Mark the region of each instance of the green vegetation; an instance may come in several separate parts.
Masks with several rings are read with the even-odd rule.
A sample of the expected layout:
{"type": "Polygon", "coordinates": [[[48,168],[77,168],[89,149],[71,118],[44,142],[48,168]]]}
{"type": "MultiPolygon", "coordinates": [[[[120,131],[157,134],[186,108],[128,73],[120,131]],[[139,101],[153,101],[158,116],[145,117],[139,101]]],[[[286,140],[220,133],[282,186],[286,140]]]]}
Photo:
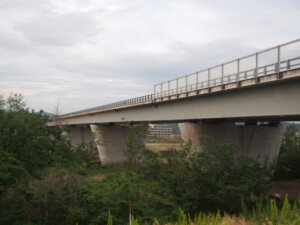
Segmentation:
{"type": "MultiPolygon", "coordinates": [[[[258,201],[252,211],[247,210],[243,212],[243,215],[235,216],[229,216],[228,214],[222,215],[220,212],[207,214],[203,213],[198,214],[192,218],[189,214],[186,214],[183,210],[179,209],[177,222],[167,224],[186,225],[254,225],[258,224],[267,225],[300,225],[300,219],[299,214],[300,206],[299,202],[295,202],[292,207],[286,195],[283,205],[281,209],[278,208],[278,206],[274,200],[270,200],[270,201],[264,204],[258,201]]],[[[133,218],[134,223],[131,223],[136,225],[141,224],[137,220],[133,218]]],[[[109,220],[111,225],[113,220],[112,216],[109,213],[109,220]]],[[[155,220],[153,224],[159,224],[159,220],[155,220]]]]}
{"type": "MultiPolygon", "coordinates": [[[[29,112],[21,95],[11,95],[6,98],[0,96],[0,224],[24,225],[65,225],[128,224],[128,202],[132,201],[133,224],[154,224],[172,222],[176,224],[231,224],[236,220],[236,224],[282,224],[299,224],[299,202],[290,203],[286,198],[282,207],[278,204],[263,197],[258,201],[254,202],[250,196],[262,196],[269,186],[273,168],[268,165],[259,163],[252,159],[236,154],[234,146],[229,143],[214,143],[210,138],[202,137],[203,152],[190,153],[188,142],[180,151],[172,150],[156,153],[148,150],[143,143],[146,133],[147,124],[130,126],[130,134],[126,142],[126,162],[122,165],[103,167],[93,165],[91,154],[92,149],[89,144],[72,147],[68,138],[62,135],[63,131],[61,127],[46,127],[47,118],[40,113],[29,112]],[[243,212],[243,217],[228,216],[225,214],[238,215],[243,212]]],[[[282,147],[290,150],[290,146],[295,146],[296,137],[291,138],[288,132],[282,147]]],[[[286,165],[289,160],[278,165],[286,165]]]]}
{"type": "Polygon", "coordinates": [[[284,179],[291,178],[300,178],[300,166],[299,168],[300,162],[300,138],[299,133],[297,136],[297,128],[295,125],[291,124],[286,127],[286,130],[283,139],[277,163],[277,166],[275,172],[275,178],[279,179],[286,178],[284,179]]]}

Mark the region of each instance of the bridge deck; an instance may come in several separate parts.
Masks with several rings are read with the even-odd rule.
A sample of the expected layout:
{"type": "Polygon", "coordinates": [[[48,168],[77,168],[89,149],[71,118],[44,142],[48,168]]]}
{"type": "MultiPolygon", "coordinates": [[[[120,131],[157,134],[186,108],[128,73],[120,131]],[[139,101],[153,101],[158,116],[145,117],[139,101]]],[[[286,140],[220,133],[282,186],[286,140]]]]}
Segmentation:
{"type": "MultiPolygon", "coordinates": [[[[253,102],[248,104],[255,107],[255,100],[259,106],[263,107],[266,100],[266,107],[268,102],[273,101],[269,107],[271,111],[273,104],[281,105],[285,100],[284,98],[292,98],[298,100],[300,93],[300,87],[294,87],[294,91],[299,89],[299,92],[282,96],[278,96],[278,90],[276,89],[276,96],[278,101],[274,102],[272,98],[268,93],[267,87],[277,86],[275,84],[288,83],[279,88],[284,94],[292,83],[296,83],[300,85],[300,69],[296,69],[276,74],[271,74],[257,78],[253,78],[237,82],[230,83],[196,91],[190,91],[185,93],[168,96],[138,103],[112,107],[110,108],[98,109],[64,115],[55,118],[49,125],[66,124],[74,124],[118,122],[143,121],[157,121],[201,119],[205,119],[239,117],[235,115],[221,115],[216,116],[214,110],[219,110],[217,106],[212,107],[213,104],[228,104],[220,110],[226,111],[225,107],[231,107],[233,99],[226,103],[225,97],[226,93],[233,93],[235,103],[242,107],[248,100],[253,102]],[[171,111],[187,111],[184,116],[177,115],[174,117],[159,116],[156,112],[153,116],[150,115],[153,109],[159,108],[157,111],[164,108],[160,113],[166,113],[175,114],[171,111]],[[262,91],[257,91],[257,100],[253,99],[253,95],[256,89],[266,89],[266,94],[258,94],[262,91]],[[208,111],[211,107],[211,117],[198,115],[202,111],[208,111]],[[251,97],[245,96],[242,92],[251,88],[251,97]],[[208,105],[206,99],[210,96],[214,96],[208,105]],[[148,114],[149,120],[143,118],[148,116],[140,117],[140,114],[148,114]],[[188,111],[189,106],[191,111],[196,111],[193,116],[188,111]],[[134,115],[136,112],[136,120],[134,115]],[[101,119],[101,114],[104,118],[101,119]]],[[[274,115],[271,115],[270,112],[261,114],[260,117],[268,116],[285,116],[287,113],[282,113],[280,108],[280,111],[274,111],[274,115]]],[[[296,109],[296,115],[300,117],[300,110],[296,109]]],[[[249,111],[249,116],[258,116],[258,114],[252,114],[249,111]]],[[[291,104],[298,105],[298,101],[291,104]]],[[[239,115],[245,118],[246,114],[241,115],[239,115]]],[[[286,99],[287,102],[292,100],[286,99]]]]}

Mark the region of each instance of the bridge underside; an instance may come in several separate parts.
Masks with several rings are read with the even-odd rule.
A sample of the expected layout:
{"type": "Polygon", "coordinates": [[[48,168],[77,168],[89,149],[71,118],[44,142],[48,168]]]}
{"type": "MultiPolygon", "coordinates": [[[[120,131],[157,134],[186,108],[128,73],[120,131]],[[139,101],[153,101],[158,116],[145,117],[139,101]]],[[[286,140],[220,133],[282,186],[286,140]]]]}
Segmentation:
{"type": "MultiPolygon", "coordinates": [[[[200,143],[200,137],[204,136],[212,138],[215,142],[224,143],[231,143],[238,152],[255,159],[265,160],[266,158],[271,161],[277,158],[281,143],[283,132],[283,126],[279,123],[274,123],[259,125],[253,123],[240,125],[236,125],[235,123],[229,121],[225,122],[208,122],[210,123],[196,122],[190,122],[178,123],[183,140],[191,142],[191,152],[202,151],[202,147],[200,143]]],[[[127,126],[121,126],[118,124],[91,124],[93,125],[79,126],[69,126],[69,134],[73,145],[77,145],[85,142],[93,142],[95,150],[97,150],[99,155],[100,160],[103,166],[124,161],[125,141],[129,134],[127,126]]]]}

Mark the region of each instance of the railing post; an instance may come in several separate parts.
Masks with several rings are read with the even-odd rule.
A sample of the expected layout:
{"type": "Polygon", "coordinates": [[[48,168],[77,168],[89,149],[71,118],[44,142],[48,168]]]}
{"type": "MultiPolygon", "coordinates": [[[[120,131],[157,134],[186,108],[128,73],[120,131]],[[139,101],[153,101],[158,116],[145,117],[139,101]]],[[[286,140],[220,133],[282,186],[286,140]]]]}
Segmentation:
{"type": "Polygon", "coordinates": [[[258,83],[258,64],[259,56],[257,52],[255,54],[255,67],[253,75],[255,82],[256,83],[258,83]]]}
{"type": "Polygon", "coordinates": [[[240,79],[239,80],[240,70],[240,59],[237,59],[237,70],[236,81],[237,83],[240,79]]]}
{"type": "Polygon", "coordinates": [[[160,97],[162,97],[163,90],[162,87],[162,83],[160,83],[160,89],[161,89],[160,93],[160,97]]]}
{"type": "Polygon", "coordinates": [[[258,53],[255,53],[255,72],[254,77],[256,78],[258,74],[258,53]]]}
{"type": "Polygon", "coordinates": [[[286,65],[287,68],[285,69],[289,70],[290,68],[290,60],[287,60],[287,67],[286,65]]]}
{"type": "Polygon", "coordinates": [[[222,64],[221,71],[221,85],[225,84],[224,83],[223,81],[224,77],[224,64],[222,64]]]}
{"type": "Polygon", "coordinates": [[[210,86],[210,67],[208,70],[208,89],[210,86]]]}
{"type": "Polygon", "coordinates": [[[279,80],[280,76],[280,59],[281,61],[280,57],[281,59],[280,49],[280,45],[278,45],[277,50],[277,62],[278,60],[277,65],[277,77],[279,80]]]}
{"type": "Polygon", "coordinates": [[[196,82],[195,89],[198,90],[198,79],[199,73],[197,71],[196,76],[196,82]]]}
{"type": "Polygon", "coordinates": [[[188,77],[187,75],[185,80],[186,80],[185,92],[188,92],[188,77]]]}
{"type": "Polygon", "coordinates": [[[176,94],[178,94],[178,89],[179,83],[178,85],[179,81],[177,77],[176,82],[176,94]]]}

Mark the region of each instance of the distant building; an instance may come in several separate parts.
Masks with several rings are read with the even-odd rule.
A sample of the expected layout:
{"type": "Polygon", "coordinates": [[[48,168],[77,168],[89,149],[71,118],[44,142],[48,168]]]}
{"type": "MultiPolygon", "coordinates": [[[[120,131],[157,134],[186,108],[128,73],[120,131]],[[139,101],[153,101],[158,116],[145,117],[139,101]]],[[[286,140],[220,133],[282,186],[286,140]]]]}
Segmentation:
{"type": "Polygon", "coordinates": [[[173,129],[169,127],[166,125],[149,124],[149,136],[156,137],[160,137],[173,136],[173,129]]]}

